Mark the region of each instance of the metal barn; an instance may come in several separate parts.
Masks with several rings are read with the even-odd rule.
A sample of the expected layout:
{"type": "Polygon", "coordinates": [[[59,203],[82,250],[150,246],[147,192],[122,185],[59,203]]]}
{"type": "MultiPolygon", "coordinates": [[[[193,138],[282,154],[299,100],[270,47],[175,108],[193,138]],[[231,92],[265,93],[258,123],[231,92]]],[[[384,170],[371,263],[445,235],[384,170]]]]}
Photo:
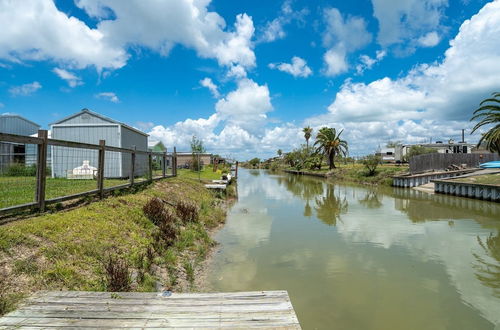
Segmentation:
{"type": "MultiPolygon", "coordinates": [[[[11,165],[16,163],[21,164],[26,164],[33,163],[33,158],[37,155],[30,154],[27,152],[30,146],[23,144],[0,142],[0,170],[11,165]]],[[[4,114],[0,116],[0,133],[4,133],[28,136],[36,134],[40,127],[41,126],[19,115],[4,114]]]]}
{"type": "MultiPolygon", "coordinates": [[[[53,139],[95,144],[99,144],[99,140],[106,140],[106,145],[111,146],[131,149],[135,147],[137,151],[148,151],[148,136],[147,134],[125,124],[86,109],[84,109],[79,112],[51,124],[52,137],[53,139]]],[[[97,168],[98,164],[98,152],[95,150],[54,146],[52,152],[52,177],[68,178],[72,170],[82,165],[84,161],[89,163],[90,166],[97,168]]],[[[105,158],[105,163],[104,176],[110,178],[124,178],[129,176],[131,164],[131,155],[127,153],[123,153],[106,151],[105,158]]],[[[136,155],[135,175],[140,176],[146,173],[147,167],[147,155],[136,155]]]]}

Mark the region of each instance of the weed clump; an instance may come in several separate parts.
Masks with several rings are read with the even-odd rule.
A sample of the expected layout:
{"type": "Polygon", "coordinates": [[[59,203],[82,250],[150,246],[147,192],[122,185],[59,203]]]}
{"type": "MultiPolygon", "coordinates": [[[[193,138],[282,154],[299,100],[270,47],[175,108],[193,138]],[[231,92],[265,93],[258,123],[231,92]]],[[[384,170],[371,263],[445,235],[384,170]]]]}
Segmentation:
{"type": "Polygon", "coordinates": [[[5,278],[7,278],[6,277],[1,270],[0,273],[0,316],[5,314],[8,310],[8,303],[6,295],[7,290],[7,286],[5,278]]]}
{"type": "Polygon", "coordinates": [[[163,201],[159,198],[155,197],[151,199],[144,205],[143,210],[144,214],[157,226],[164,222],[165,214],[165,207],[163,201]]]}
{"type": "Polygon", "coordinates": [[[143,211],[148,218],[157,226],[157,230],[153,234],[154,240],[156,244],[157,250],[161,250],[162,243],[168,246],[173,245],[179,232],[177,224],[178,220],[174,213],[165,207],[165,203],[160,198],[154,197],[146,203],[147,204],[143,207],[143,211]]]}
{"type": "Polygon", "coordinates": [[[176,206],[176,210],[177,214],[182,221],[183,223],[198,222],[199,216],[199,211],[197,206],[193,203],[184,201],[179,201],[176,206]]]}
{"type": "Polygon", "coordinates": [[[104,267],[106,272],[106,285],[107,291],[116,292],[125,291],[130,291],[130,287],[131,281],[129,270],[129,266],[127,262],[117,256],[109,255],[106,259],[104,263],[104,267]]]}
{"type": "Polygon", "coordinates": [[[173,245],[178,235],[179,230],[176,224],[176,219],[172,212],[166,209],[164,220],[158,227],[158,233],[159,237],[158,241],[164,241],[168,247],[169,246],[173,245]]]}

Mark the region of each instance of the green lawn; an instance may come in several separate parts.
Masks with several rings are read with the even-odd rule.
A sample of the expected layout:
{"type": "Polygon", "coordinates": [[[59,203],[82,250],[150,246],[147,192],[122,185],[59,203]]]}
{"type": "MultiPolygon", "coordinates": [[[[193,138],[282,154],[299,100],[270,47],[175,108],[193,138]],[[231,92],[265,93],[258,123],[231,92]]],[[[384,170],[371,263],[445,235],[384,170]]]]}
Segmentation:
{"type": "MultiPolygon", "coordinates": [[[[0,177],[0,208],[3,208],[28,203],[33,202],[35,198],[36,181],[36,177],[0,177]]],[[[48,199],[79,193],[96,189],[97,185],[96,180],[72,180],[61,178],[47,178],[46,187],[46,198],[48,199]]],[[[126,183],[128,180],[112,179],[105,179],[104,184],[105,187],[110,187],[126,183]]]]}
{"type": "Polygon", "coordinates": [[[181,178],[185,178],[196,179],[201,178],[201,180],[217,180],[221,179],[222,171],[218,170],[214,173],[211,166],[204,166],[200,173],[196,171],[193,171],[189,169],[178,169],[178,176],[181,178]]]}
{"type": "Polygon", "coordinates": [[[486,174],[488,175],[471,176],[462,178],[453,179],[449,180],[451,181],[481,184],[496,185],[500,185],[500,174],[486,174]]]}

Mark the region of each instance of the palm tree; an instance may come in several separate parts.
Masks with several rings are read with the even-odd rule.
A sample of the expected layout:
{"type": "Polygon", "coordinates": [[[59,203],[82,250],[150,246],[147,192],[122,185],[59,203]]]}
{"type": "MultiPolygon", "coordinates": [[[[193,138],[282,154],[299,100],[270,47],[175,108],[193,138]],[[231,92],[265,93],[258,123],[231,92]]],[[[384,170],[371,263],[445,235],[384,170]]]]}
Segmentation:
{"type": "Polygon", "coordinates": [[[340,137],[343,131],[342,129],[338,134],[335,128],[323,127],[318,132],[314,146],[318,145],[317,146],[316,152],[324,154],[328,158],[330,170],[336,167],[334,163],[334,159],[337,154],[342,154],[345,156],[347,155],[348,147],[347,142],[341,139],[340,137]]]}
{"type": "Polygon", "coordinates": [[[483,134],[478,143],[478,146],[484,142],[486,143],[486,147],[489,151],[494,152],[500,153],[500,92],[492,93],[493,97],[484,100],[480,103],[480,107],[474,111],[473,116],[471,120],[481,119],[474,127],[471,134],[484,125],[495,124],[487,133],[483,134]]]}
{"type": "Polygon", "coordinates": [[[313,129],[309,126],[303,128],[304,137],[306,140],[307,151],[308,150],[309,150],[308,142],[310,138],[312,135],[313,129]]]}

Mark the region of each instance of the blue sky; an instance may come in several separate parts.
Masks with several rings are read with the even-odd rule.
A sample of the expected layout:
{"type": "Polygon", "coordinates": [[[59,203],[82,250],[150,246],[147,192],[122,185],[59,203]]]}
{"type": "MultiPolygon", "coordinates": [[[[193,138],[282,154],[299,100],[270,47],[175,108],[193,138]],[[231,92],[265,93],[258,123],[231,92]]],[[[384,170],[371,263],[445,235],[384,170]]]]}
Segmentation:
{"type": "Polygon", "coordinates": [[[352,155],[364,155],[390,140],[399,140],[408,143],[459,138],[461,128],[471,129],[470,114],[481,100],[500,88],[500,1],[465,0],[459,1],[438,0],[286,1],[171,0],[157,1],[80,0],[74,1],[30,0],[22,1],[0,0],[0,21],[4,22],[0,37],[0,112],[18,113],[48,128],[49,123],[82,109],[87,108],[142,129],[167,145],[186,149],[192,134],[202,138],[210,151],[242,158],[272,156],[278,148],[286,150],[303,143],[301,128],[309,124],[316,130],[325,125],[344,129],[352,155]]]}

